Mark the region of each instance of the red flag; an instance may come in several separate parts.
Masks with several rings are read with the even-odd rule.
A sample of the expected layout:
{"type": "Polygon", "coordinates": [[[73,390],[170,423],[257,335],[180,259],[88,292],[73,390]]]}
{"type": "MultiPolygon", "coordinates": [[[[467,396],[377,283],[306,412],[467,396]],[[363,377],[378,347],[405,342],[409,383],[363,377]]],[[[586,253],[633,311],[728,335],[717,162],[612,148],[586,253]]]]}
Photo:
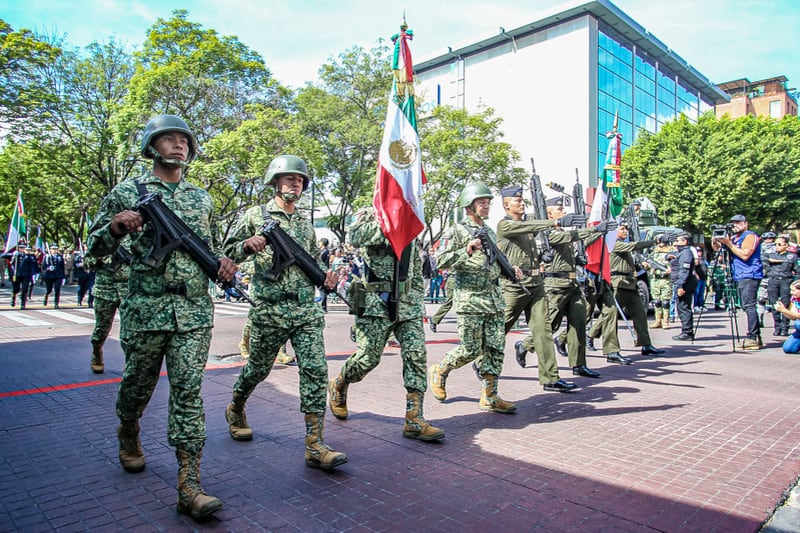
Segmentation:
{"type": "Polygon", "coordinates": [[[416,126],[413,85],[413,67],[410,49],[408,43],[414,36],[404,22],[399,33],[391,38],[395,44],[392,66],[394,74],[391,94],[389,98],[383,138],[379,156],[373,203],[374,210],[383,232],[399,259],[402,252],[424,229],[424,208],[422,198],[422,185],[424,181],[424,174],[422,169],[419,139],[416,126]]]}

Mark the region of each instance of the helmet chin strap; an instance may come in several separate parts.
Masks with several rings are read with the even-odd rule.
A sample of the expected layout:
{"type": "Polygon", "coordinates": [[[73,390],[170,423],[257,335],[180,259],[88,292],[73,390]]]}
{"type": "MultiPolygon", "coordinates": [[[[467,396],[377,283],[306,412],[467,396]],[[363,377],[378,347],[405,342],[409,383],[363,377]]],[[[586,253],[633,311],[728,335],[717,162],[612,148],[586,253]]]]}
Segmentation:
{"type": "Polygon", "coordinates": [[[169,166],[185,168],[189,164],[179,159],[171,159],[165,158],[156,150],[152,146],[148,146],[148,151],[154,158],[164,165],[169,166]]]}
{"type": "Polygon", "coordinates": [[[289,192],[283,193],[285,192],[280,192],[279,195],[285,202],[289,202],[291,203],[295,202],[299,199],[299,195],[295,193],[289,192]]]}

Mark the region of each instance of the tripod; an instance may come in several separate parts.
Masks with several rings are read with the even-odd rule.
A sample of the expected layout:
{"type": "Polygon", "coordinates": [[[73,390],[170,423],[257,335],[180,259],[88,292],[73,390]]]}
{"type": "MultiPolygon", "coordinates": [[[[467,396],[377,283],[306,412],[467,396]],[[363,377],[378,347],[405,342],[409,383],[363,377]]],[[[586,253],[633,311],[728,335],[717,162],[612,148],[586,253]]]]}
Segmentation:
{"type": "MultiPolygon", "coordinates": [[[[727,312],[730,323],[730,332],[732,347],[732,351],[736,352],[736,344],[740,339],[737,317],[737,302],[739,297],[737,288],[733,279],[729,253],[727,248],[723,246],[717,252],[712,262],[709,267],[709,272],[713,280],[719,272],[722,272],[722,293],[721,297],[724,301],[725,308],[727,312]]],[[[695,337],[703,314],[704,306],[700,312],[695,323],[694,335],[695,337]]],[[[705,301],[708,291],[707,285],[703,301],[705,301]]]]}

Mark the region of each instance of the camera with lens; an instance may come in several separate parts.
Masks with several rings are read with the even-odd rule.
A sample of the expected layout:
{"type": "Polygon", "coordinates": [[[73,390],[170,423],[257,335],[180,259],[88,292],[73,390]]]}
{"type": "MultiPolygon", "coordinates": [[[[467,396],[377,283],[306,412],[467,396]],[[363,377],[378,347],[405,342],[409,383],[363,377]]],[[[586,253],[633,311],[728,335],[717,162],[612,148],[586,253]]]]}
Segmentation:
{"type": "Polygon", "coordinates": [[[712,238],[720,238],[729,237],[732,235],[734,228],[733,224],[711,224],[712,238]]]}

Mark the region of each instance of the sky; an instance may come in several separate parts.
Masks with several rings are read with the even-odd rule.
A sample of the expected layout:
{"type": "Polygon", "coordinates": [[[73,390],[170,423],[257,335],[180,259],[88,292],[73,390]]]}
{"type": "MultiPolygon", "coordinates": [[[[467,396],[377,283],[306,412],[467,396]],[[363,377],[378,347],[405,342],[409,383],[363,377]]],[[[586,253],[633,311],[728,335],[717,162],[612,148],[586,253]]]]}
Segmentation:
{"type": "MultiPolygon", "coordinates": [[[[16,29],[26,28],[49,35],[64,35],[68,44],[77,47],[113,39],[137,48],[144,41],[147,29],[159,18],[169,19],[174,9],[188,9],[188,20],[226,36],[235,36],[244,44],[261,55],[275,78],[294,89],[316,79],[319,66],[355,45],[368,49],[397,32],[404,13],[415,36],[411,47],[416,63],[500,33],[500,27],[510,30],[520,27],[565,4],[564,0],[407,0],[403,2],[376,0],[236,0],[183,0],[0,0],[0,17],[16,29]]],[[[800,5],[797,0],[611,0],[619,8],[715,84],[745,77],[752,81],[785,75],[790,89],[800,87],[800,5]]]]}

